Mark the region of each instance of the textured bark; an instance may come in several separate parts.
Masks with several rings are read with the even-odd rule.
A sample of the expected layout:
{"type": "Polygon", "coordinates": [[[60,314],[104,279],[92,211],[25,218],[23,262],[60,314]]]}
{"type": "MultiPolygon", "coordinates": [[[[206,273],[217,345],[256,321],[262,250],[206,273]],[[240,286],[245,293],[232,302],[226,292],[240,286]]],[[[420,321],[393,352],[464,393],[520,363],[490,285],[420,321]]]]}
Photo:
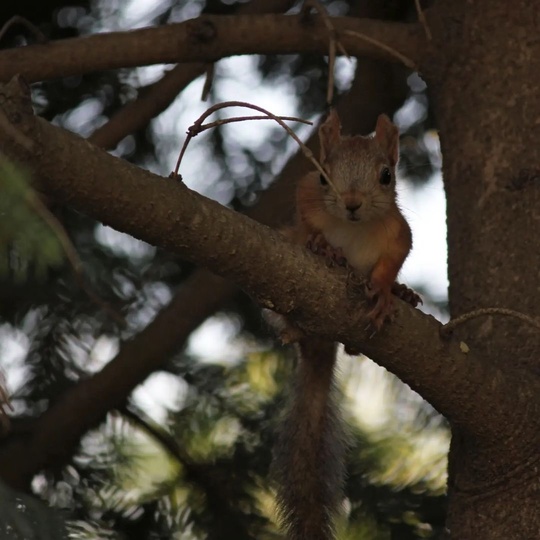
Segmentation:
{"type": "MultiPolygon", "coordinates": [[[[538,316],[540,296],[540,147],[535,143],[540,137],[540,102],[537,95],[540,82],[540,10],[537,2],[474,1],[449,0],[438,2],[428,18],[435,38],[425,72],[435,105],[444,159],[444,177],[448,208],[449,292],[452,316],[479,308],[495,306],[515,309],[531,316],[538,316]]],[[[539,433],[520,421],[524,416],[537,414],[539,394],[514,403],[511,433],[501,424],[497,444],[487,446],[455,423],[450,454],[448,527],[453,538],[466,540],[477,538],[497,540],[540,538],[540,518],[539,433]]],[[[516,394],[521,395],[529,380],[537,381],[540,370],[540,333],[515,319],[494,316],[480,318],[461,327],[456,333],[490,365],[501,367],[503,378],[516,380],[516,394]]],[[[505,404],[493,401],[493,412],[501,409],[505,404]]],[[[478,388],[479,394],[485,395],[487,383],[478,388]]],[[[486,424],[492,422],[491,413],[482,419],[486,424]]]]}
{"type": "MultiPolygon", "coordinates": [[[[306,20],[302,16],[270,15],[216,16],[207,15],[186,22],[128,32],[117,32],[51,42],[43,45],[36,45],[0,51],[0,81],[7,81],[16,74],[22,75],[29,82],[80,74],[91,71],[174,62],[209,62],[228,56],[240,54],[280,54],[310,52],[328,54],[328,31],[318,16],[306,20]]],[[[337,30],[351,30],[383,42],[415,62],[419,60],[425,44],[424,33],[419,25],[395,23],[345,17],[333,19],[337,30]]],[[[343,34],[339,38],[350,54],[357,55],[367,54],[381,59],[399,62],[395,55],[385,49],[361,39],[343,34]]]]}

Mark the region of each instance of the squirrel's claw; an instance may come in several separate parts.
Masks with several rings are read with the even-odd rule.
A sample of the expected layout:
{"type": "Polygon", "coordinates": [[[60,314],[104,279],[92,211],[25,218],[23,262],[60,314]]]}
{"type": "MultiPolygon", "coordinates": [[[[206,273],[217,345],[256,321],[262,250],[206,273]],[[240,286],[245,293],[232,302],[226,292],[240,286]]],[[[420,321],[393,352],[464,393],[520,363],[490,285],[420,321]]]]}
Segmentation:
{"type": "Polygon", "coordinates": [[[309,236],[305,246],[315,254],[324,257],[326,262],[327,266],[332,267],[336,266],[347,267],[348,263],[346,257],[345,257],[341,248],[335,248],[328,243],[322,234],[316,233],[309,236]]]}
{"type": "Polygon", "coordinates": [[[375,299],[375,304],[368,314],[371,326],[375,329],[375,332],[379,331],[383,325],[386,319],[391,319],[392,315],[394,311],[392,299],[391,290],[387,290],[373,287],[369,282],[366,286],[366,294],[369,300],[375,299]]]}
{"type": "Polygon", "coordinates": [[[392,297],[396,296],[402,300],[415,307],[423,303],[421,297],[414,291],[405,285],[395,282],[389,290],[379,289],[375,287],[370,283],[366,283],[366,294],[369,300],[376,299],[375,304],[368,314],[370,320],[370,324],[375,330],[375,332],[380,330],[386,320],[391,320],[395,310],[394,309],[392,297]]]}
{"type": "Polygon", "coordinates": [[[413,290],[405,285],[395,282],[393,285],[391,290],[392,294],[409,304],[413,307],[417,307],[419,304],[423,304],[421,297],[413,290]]]}

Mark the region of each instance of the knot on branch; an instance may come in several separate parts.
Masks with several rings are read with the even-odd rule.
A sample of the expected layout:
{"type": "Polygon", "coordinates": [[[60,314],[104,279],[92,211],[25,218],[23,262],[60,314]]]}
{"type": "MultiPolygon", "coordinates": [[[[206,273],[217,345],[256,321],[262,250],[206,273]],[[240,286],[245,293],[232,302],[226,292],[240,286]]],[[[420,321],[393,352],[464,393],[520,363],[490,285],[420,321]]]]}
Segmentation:
{"type": "Polygon", "coordinates": [[[506,186],[509,191],[518,191],[531,184],[540,184],[540,169],[521,169],[516,177],[513,177],[508,185],[506,186]]]}
{"type": "Polygon", "coordinates": [[[215,25],[208,19],[201,18],[193,21],[189,24],[188,29],[188,33],[193,40],[201,43],[207,43],[215,39],[217,35],[217,31],[215,25]]]}

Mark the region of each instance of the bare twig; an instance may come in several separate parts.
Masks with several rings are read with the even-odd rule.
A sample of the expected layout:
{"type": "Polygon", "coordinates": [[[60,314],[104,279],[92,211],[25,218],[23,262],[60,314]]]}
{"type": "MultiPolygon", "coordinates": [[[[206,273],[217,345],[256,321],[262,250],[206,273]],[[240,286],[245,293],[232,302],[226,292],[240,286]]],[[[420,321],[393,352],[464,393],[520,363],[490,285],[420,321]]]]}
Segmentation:
{"type": "Polygon", "coordinates": [[[420,0],[415,0],[416,11],[417,11],[419,21],[423,27],[427,38],[429,42],[430,41],[432,40],[432,35],[426,19],[425,14],[421,7],[420,0]]]}
{"type": "Polygon", "coordinates": [[[351,57],[347,51],[344,46],[338,38],[338,33],[329,16],[325,6],[318,0],[306,0],[305,6],[309,7],[310,6],[314,8],[318,12],[322,19],[331,37],[334,41],[337,48],[343,55],[350,59],[351,57]]]}
{"type": "Polygon", "coordinates": [[[2,39],[10,28],[18,24],[25,27],[35,38],[38,43],[46,43],[48,40],[46,36],[41,32],[38,27],[25,18],[18,15],[15,15],[4,24],[0,30],[0,40],[2,39]]]}
{"type": "MultiPolygon", "coordinates": [[[[206,124],[202,125],[200,132],[222,125],[232,123],[243,121],[260,120],[269,120],[273,119],[266,116],[244,116],[242,117],[235,117],[224,119],[220,119],[216,121],[206,124]]],[[[295,121],[311,125],[311,122],[296,117],[280,116],[279,118],[284,121],[295,121]]]]}
{"type": "Polygon", "coordinates": [[[318,0],[306,0],[304,4],[304,9],[306,13],[309,13],[310,8],[314,8],[321,17],[324,24],[328,32],[329,38],[329,49],[328,56],[329,76],[327,86],[327,104],[331,105],[333,100],[334,80],[334,70],[336,54],[336,48],[350,60],[350,56],[338,38],[338,34],[329,16],[325,6],[318,0]]]}
{"type": "Polygon", "coordinates": [[[354,31],[348,30],[344,30],[343,33],[358,38],[375,46],[385,51],[391,55],[398,59],[406,66],[416,71],[419,69],[415,62],[411,59],[407,57],[395,49],[380,41],[363,34],[354,31]]]}
{"type": "Polygon", "coordinates": [[[7,411],[8,409],[13,412],[14,410],[10,400],[10,396],[7,390],[7,386],[5,377],[3,371],[0,370],[0,435],[5,435],[9,431],[10,427],[10,420],[7,411]]]}
{"type": "Polygon", "coordinates": [[[214,78],[215,68],[215,62],[208,65],[206,72],[206,76],[202,92],[201,99],[203,101],[207,101],[209,94],[211,90],[214,78]]]}
{"type": "Polygon", "coordinates": [[[159,428],[141,411],[135,411],[125,405],[118,408],[120,414],[139,426],[158,442],[170,455],[180,463],[183,464],[189,463],[189,458],[182,450],[174,438],[170,436],[167,432],[159,428]]]}
{"type": "MultiPolygon", "coordinates": [[[[210,127],[215,127],[211,124],[203,125],[204,120],[209,116],[218,110],[228,107],[243,107],[255,110],[267,115],[268,118],[275,121],[286,130],[289,135],[298,143],[303,153],[314,165],[318,171],[328,182],[335,189],[333,182],[310,150],[299,138],[290,127],[285,124],[284,119],[300,122],[311,125],[312,122],[297,118],[291,117],[281,117],[277,116],[263,108],[246,102],[233,101],[217,104],[207,109],[195,123],[188,128],[187,135],[178,158],[176,166],[172,176],[178,178],[178,171],[182,160],[188,145],[192,138],[210,127]]],[[[225,119],[212,124],[219,125],[219,122],[224,123],[229,123],[232,121],[240,121],[237,119],[225,119]]],[[[264,119],[259,116],[254,119],[264,119]]]]}
{"type": "Polygon", "coordinates": [[[490,315],[499,315],[512,317],[534,327],[540,331],[540,321],[537,319],[517,311],[512,310],[505,308],[500,308],[493,307],[489,308],[482,308],[462,315],[451,320],[446,324],[440,327],[439,331],[441,336],[446,338],[449,337],[455,328],[468,321],[481,316],[490,315]]]}
{"type": "Polygon", "coordinates": [[[326,98],[328,106],[332,106],[334,87],[334,74],[335,66],[336,48],[336,44],[334,39],[330,39],[329,43],[328,66],[327,96],[326,98]]]}

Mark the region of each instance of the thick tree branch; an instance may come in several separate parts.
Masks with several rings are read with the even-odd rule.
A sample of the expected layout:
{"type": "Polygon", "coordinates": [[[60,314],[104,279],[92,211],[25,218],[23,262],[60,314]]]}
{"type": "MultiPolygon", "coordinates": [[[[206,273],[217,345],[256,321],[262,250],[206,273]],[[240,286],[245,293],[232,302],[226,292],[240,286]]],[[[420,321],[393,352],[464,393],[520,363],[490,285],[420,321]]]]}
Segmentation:
{"type": "Polygon", "coordinates": [[[220,306],[236,290],[228,282],[208,272],[201,271],[186,281],[167,307],[160,311],[153,321],[133,339],[122,344],[120,351],[100,372],[70,389],[42,415],[29,436],[14,438],[0,448],[0,476],[11,485],[25,490],[34,474],[52,463],[63,463],[66,457],[70,456],[82,435],[102,421],[106,412],[123,405],[131,391],[177,350],[179,343],[220,306]]]}
{"type": "MultiPolygon", "coordinates": [[[[327,54],[329,38],[324,24],[317,15],[307,21],[302,16],[265,15],[212,16],[207,15],[186,22],[126,32],[116,32],[50,42],[42,45],[36,45],[0,51],[0,81],[7,81],[16,74],[22,75],[28,82],[32,82],[102,70],[175,62],[211,62],[227,56],[243,54],[265,54],[314,53],[327,54]]],[[[360,33],[368,39],[380,42],[410,59],[417,65],[421,64],[422,56],[428,45],[421,24],[407,24],[345,17],[331,19],[341,41],[351,56],[368,56],[396,62],[396,55],[370,41],[345,34],[344,29],[360,33]]]]}
{"type": "Polygon", "coordinates": [[[474,352],[464,353],[457,342],[441,340],[438,332],[440,325],[432,318],[399,302],[396,321],[371,339],[365,329],[366,323],[360,299],[350,299],[342,272],[328,272],[318,258],[297,246],[284,242],[279,234],[196,194],[175,180],[161,178],[111,156],[71,134],[35,117],[16,100],[21,101],[14,90],[19,84],[15,81],[1,91],[7,100],[3,108],[13,126],[34,142],[34,151],[30,153],[11,139],[4,129],[0,130],[0,142],[8,156],[25,162],[44,178],[42,188],[56,198],[118,229],[177,253],[234,281],[264,305],[287,314],[303,328],[360,350],[401,378],[455,424],[491,441],[510,436],[513,423],[525,424],[537,421],[539,415],[527,409],[536,403],[534,381],[522,380],[519,385],[508,374],[503,377],[496,367],[475,357],[474,352]]]}
{"type": "MultiPolygon", "coordinates": [[[[102,371],[75,386],[35,422],[24,438],[24,442],[10,438],[9,444],[4,444],[0,456],[0,475],[14,486],[24,489],[35,474],[44,468],[61,465],[70,457],[81,436],[100,422],[109,410],[125,401],[134,388],[161,365],[170,354],[183,346],[188,336],[204,319],[239,292],[233,283],[222,279],[200,268],[184,283],[171,302],[148,327],[131,340],[121,347],[120,351],[102,371]],[[48,443],[38,453],[34,442],[37,438],[48,443]],[[159,338],[159,347],[149,350],[146,344],[159,338]],[[109,391],[106,399],[100,390],[106,386],[109,391]],[[63,429],[59,431],[56,425],[61,425],[63,429]],[[77,404],[82,401],[82,410],[77,404]],[[71,414],[76,410],[81,414],[71,414]]],[[[348,133],[366,133],[372,128],[379,113],[383,110],[392,113],[403,101],[407,93],[406,70],[398,66],[387,64],[382,66],[377,60],[359,59],[362,75],[356,78],[350,91],[338,102],[337,107],[343,120],[344,130],[348,133]]],[[[286,166],[272,188],[263,193],[257,204],[247,209],[247,215],[274,227],[290,217],[292,206],[290,200],[295,180],[309,171],[309,163],[300,152],[286,166]]],[[[318,155],[318,138],[316,132],[307,143],[314,154],[318,155]]]]}

